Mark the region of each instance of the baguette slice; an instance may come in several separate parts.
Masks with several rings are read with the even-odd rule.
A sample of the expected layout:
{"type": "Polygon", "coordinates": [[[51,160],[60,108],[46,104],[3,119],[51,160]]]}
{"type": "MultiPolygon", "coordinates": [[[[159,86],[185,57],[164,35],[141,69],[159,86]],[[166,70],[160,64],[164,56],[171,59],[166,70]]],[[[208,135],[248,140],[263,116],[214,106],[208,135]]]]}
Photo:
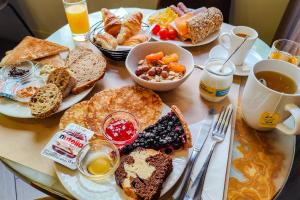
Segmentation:
{"type": "Polygon", "coordinates": [[[102,55],[95,53],[89,52],[91,53],[81,56],[80,57],[80,58],[75,60],[72,64],[68,66],[70,70],[74,75],[77,81],[76,85],[72,90],[72,94],[77,94],[91,87],[99,80],[104,76],[106,68],[106,61],[102,55]]]}
{"type": "Polygon", "coordinates": [[[67,97],[70,93],[73,88],[74,88],[76,84],[76,80],[68,70],[64,68],[57,68],[49,74],[47,81],[47,83],[52,83],[56,85],[60,90],[62,92],[63,98],[67,97]]]}
{"type": "Polygon", "coordinates": [[[0,64],[0,66],[8,65],[17,64],[21,63],[25,61],[30,61],[58,54],[58,53],[69,50],[68,49],[68,48],[52,42],[41,39],[35,38],[30,36],[26,36],[18,45],[3,58],[0,64]]]}
{"type": "Polygon", "coordinates": [[[54,84],[49,83],[42,87],[32,96],[31,101],[29,104],[29,106],[31,110],[32,115],[36,118],[45,118],[50,116],[54,114],[58,109],[62,101],[62,96],[61,92],[58,87],[54,84]]]}

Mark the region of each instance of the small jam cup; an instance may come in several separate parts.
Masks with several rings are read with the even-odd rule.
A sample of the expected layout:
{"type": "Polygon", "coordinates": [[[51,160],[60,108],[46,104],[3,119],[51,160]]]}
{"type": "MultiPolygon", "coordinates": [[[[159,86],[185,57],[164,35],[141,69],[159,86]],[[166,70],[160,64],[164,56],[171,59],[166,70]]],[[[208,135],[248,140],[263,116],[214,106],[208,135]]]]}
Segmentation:
{"type": "Polygon", "coordinates": [[[108,141],[104,140],[103,140],[98,139],[91,141],[84,146],[79,152],[76,159],[76,163],[77,167],[81,174],[88,178],[89,179],[95,181],[100,181],[105,179],[112,175],[115,171],[119,165],[120,161],[120,155],[118,150],[117,147],[108,141]],[[95,175],[90,173],[87,168],[90,163],[99,156],[107,156],[111,161],[112,165],[111,169],[104,174],[100,175],[95,175]]]}
{"type": "Polygon", "coordinates": [[[113,143],[115,145],[119,148],[121,148],[125,145],[133,143],[133,142],[138,136],[139,127],[139,123],[138,121],[133,114],[130,113],[125,111],[117,111],[108,115],[104,120],[102,126],[102,132],[106,139],[113,143]],[[132,137],[130,139],[121,141],[116,141],[111,139],[106,133],[106,129],[114,119],[115,120],[117,119],[129,121],[132,123],[136,131],[132,137]]]}

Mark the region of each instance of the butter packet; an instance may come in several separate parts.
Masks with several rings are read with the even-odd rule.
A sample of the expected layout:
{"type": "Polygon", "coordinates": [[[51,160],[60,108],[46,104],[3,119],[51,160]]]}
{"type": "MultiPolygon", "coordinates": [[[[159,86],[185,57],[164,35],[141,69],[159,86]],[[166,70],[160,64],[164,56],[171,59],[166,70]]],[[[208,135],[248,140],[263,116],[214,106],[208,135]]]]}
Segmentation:
{"type": "Polygon", "coordinates": [[[55,134],[44,148],[40,154],[44,156],[73,170],[77,169],[76,162],[76,157],[79,152],[83,147],[91,138],[93,136],[94,132],[90,130],[73,123],[70,123],[64,130],[60,131],[55,134]]]}

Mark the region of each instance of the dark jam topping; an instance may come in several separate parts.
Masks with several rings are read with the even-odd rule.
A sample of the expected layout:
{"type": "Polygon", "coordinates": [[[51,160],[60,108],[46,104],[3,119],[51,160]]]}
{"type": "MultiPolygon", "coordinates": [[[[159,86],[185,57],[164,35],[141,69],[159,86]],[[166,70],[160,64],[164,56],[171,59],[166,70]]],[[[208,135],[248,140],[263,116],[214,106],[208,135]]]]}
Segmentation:
{"type": "Polygon", "coordinates": [[[17,78],[15,77],[20,77],[28,73],[30,71],[28,70],[22,69],[14,67],[9,71],[9,77],[12,77],[17,78]]]}
{"type": "Polygon", "coordinates": [[[139,133],[139,135],[135,141],[131,144],[125,146],[122,150],[122,154],[128,154],[137,147],[152,148],[156,150],[160,150],[164,152],[169,154],[174,150],[180,149],[183,145],[185,140],[185,135],[184,130],[180,121],[176,115],[172,111],[165,116],[160,119],[157,123],[146,128],[143,132],[139,133]]]}
{"type": "Polygon", "coordinates": [[[136,132],[136,130],[134,124],[130,121],[129,121],[122,119],[113,119],[106,128],[105,131],[107,138],[113,141],[126,141],[131,139],[135,136],[136,132]]]}

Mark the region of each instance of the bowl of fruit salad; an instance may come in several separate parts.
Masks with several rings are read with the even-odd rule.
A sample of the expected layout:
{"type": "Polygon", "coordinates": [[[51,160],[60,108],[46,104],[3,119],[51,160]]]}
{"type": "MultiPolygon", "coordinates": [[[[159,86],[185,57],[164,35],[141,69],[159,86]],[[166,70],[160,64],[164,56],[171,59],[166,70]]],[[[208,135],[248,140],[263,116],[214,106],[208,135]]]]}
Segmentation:
{"type": "Polygon", "coordinates": [[[171,43],[165,42],[151,42],[137,45],[130,51],[125,61],[126,67],[130,75],[133,79],[137,83],[142,86],[156,91],[166,91],[174,89],[180,85],[190,76],[193,71],[194,67],[194,62],[192,54],[188,51],[178,46],[171,43]]]}

